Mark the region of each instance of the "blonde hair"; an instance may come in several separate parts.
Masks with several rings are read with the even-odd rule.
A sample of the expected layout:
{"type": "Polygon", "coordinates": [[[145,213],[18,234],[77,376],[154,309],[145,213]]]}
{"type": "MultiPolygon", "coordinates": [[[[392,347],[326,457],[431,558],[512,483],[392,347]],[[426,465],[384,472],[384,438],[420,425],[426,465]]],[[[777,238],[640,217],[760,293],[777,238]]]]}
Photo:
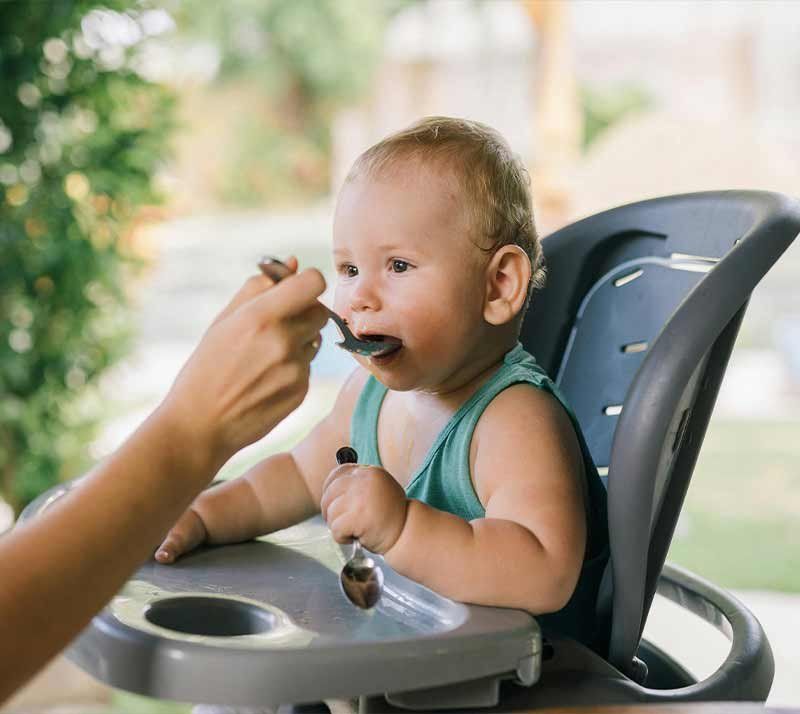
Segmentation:
{"type": "Polygon", "coordinates": [[[534,223],[529,173],[499,132],[480,122],[457,118],[432,116],[423,118],[405,129],[390,135],[368,149],[357,158],[346,179],[351,181],[362,175],[376,176],[404,160],[418,160],[425,163],[434,162],[451,169],[462,188],[467,209],[472,213],[472,223],[478,238],[478,247],[491,254],[504,245],[518,245],[525,251],[531,261],[532,271],[529,292],[544,285],[545,271],[541,245],[534,223]]]}

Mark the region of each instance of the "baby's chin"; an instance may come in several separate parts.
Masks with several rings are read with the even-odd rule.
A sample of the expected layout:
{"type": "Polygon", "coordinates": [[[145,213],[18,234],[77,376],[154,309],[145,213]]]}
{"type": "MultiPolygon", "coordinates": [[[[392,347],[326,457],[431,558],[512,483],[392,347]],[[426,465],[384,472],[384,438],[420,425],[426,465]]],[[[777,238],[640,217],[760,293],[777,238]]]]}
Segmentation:
{"type": "Polygon", "coordinates": [[[392,391],[411,391],[420,387],[420,383],[413,376],[396,369],[392,369],[392,365],[382,366],[377,364],[368,358],[359,355],[358,360],[364,368],[382,384],[392,391]]]}
{"type": "Polygon", "coordinates": [[[373,371],[372,373],[379,382],[392,391],[399,392],[412,391],[418,389],[420,385],[418,383],[408,380],[398,379],[392,375],[386,376],[388,375],[377,374],[373,371]]]}
{"type": "Polygon", "coordinates": [[[435,358],[428,357],[424,358],[418,351],[404,343],[400,349],[384,358],[371,358],[360,355],[354,355],[361,366],[365,369],[382,384],[393,391],[402,392],[415,390],[436,391],[436,380],[447,374],[446,368],[450,366],[444,354],[437,354],[435,358]]]}

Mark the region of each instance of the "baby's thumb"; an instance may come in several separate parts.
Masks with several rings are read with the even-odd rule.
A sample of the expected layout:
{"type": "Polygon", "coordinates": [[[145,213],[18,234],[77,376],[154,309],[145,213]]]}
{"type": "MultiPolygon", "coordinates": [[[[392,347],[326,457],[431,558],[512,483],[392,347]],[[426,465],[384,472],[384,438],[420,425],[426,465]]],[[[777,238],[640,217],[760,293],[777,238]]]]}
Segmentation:
{"type": "Polygon", "coordinates": [[[176,559],[183,551],[178,540],[173,535],[169,534],[155,552],[155,560],[163,564],[168,564],[173,563],[176,559]]]}
{"type": "Polygon", "coordinates": [[[201,520],[193,510],[189,509],[175,526],[170,530],[162,543],[155,552],[155,559],[159,562],[165,564],[173,563],[179,556],[193,549],[202,543],[206,536],[205,527],[201,520]]]}

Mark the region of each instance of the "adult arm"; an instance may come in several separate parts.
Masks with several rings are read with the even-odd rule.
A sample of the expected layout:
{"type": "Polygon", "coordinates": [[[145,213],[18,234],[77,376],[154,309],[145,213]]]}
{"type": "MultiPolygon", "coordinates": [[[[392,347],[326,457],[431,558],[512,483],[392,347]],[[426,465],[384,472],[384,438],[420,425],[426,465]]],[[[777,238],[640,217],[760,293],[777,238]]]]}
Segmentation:
{"type": "Polygon", "coordinates": [[[324,280],[317,270],[307,270],[268,290],[270,281],[262,276],[251,278],[209,329],[160,406],[119,449],[48,510],[0,539],[0,699],[0,703],[73,639],[151,553],[165,532],[229,457],[265,434],[301,403],[307,390],[309,362],[316,352],[313,342],[328,316],[316,299],[324,289],[324,280]]]}

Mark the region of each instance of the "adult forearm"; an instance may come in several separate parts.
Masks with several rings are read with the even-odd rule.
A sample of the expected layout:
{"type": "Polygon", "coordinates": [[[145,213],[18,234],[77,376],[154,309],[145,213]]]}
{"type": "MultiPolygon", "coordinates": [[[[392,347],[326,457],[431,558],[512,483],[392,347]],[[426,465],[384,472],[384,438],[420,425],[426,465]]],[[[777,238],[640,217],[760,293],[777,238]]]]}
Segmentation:
{"type": "Polygon", "coordinates": [[[0,656],[3,666],[0,676],[0,702],[79,633],[97,611],[118,591],[130,573],[151,554],[161,537],[221,464],[210,456],[181,450],[179,434],[157,413],[145,422],[121,449],[93,471],[74,490],[50,507],[46,514],[27,523],[0,540],[0,656]]]}
{"type": "Polygon", "coordinates": [[[485,518],[468,522],[452,514],[435,509],[419,501],[410,500],[405,525],[398,541],[385,555],[387,562],[399,572],[450,598],[469,603],[525,609],[536,614],[558,610],[565,604],[574,587],[568,574],[560,575],[562,570],[531,531],[511,520],[485,518]]]}

